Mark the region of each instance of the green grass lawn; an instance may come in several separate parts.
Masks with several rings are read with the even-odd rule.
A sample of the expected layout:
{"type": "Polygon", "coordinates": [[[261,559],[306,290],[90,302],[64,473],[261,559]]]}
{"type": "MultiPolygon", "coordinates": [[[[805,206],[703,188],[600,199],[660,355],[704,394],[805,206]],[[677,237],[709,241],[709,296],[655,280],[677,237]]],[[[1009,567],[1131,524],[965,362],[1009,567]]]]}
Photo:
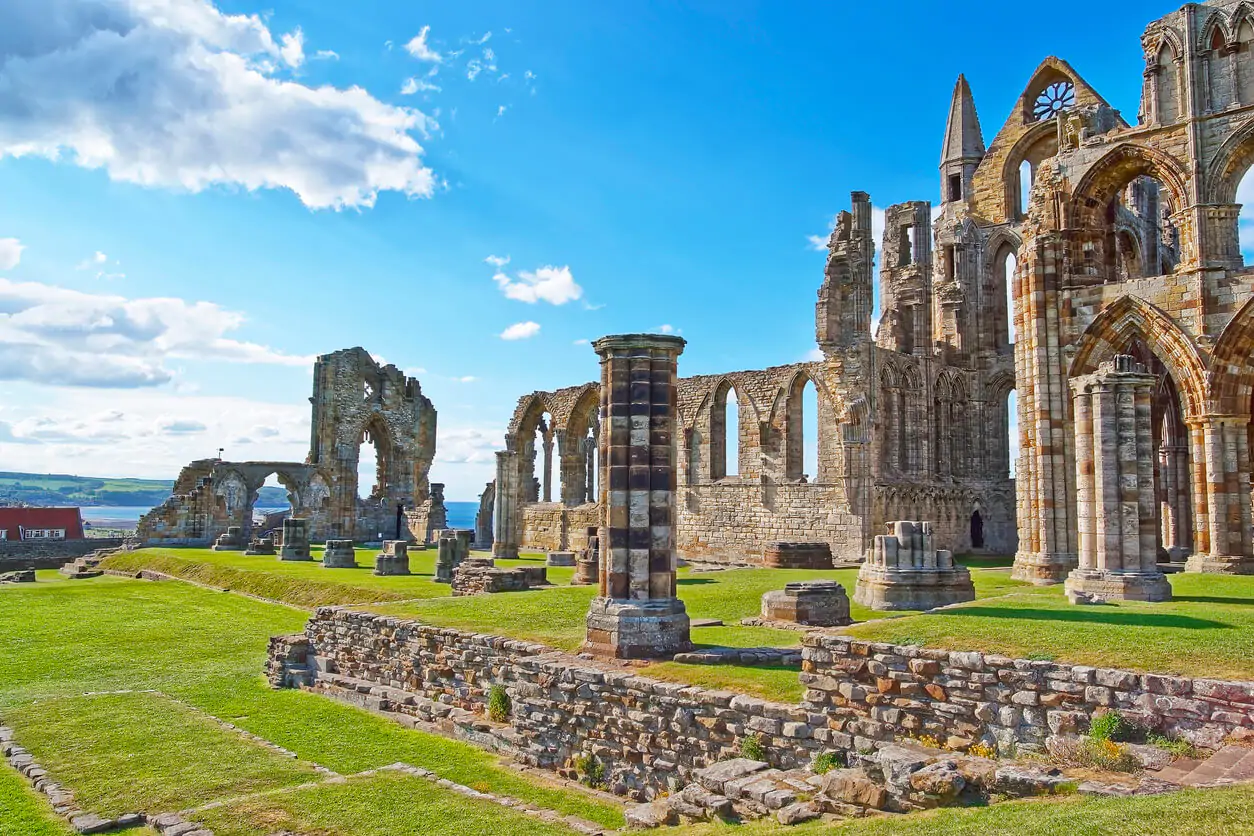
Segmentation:
{"type": "MultiPolygon", "coordinates": [[[[357,569],[325,569],[321,563],[321,547],[312,549],[313,562],[282,561],[276,556],[247,556],[240,552],[221,552],[197,548],[150,548],[110,556],[103,564],[105,568],[123,571],[153,570],[184,579],[281,601],[306,608],[332,604],[352,604],[450,596],[450,585],[434,583],[435,549],[410,552],[411,576],[377,577],[372,572],[378,549],[356,548],[357,569]]],[[[569,584],[575,570],[568,568],[549,568],[548,577],[553,584],[569,584]]],[[[544,555],[523,555],[519,561],[501,561],[501,566],[544,565],[544,555]]]]}
{"type": "Polygon", "coordinates": [[[68,836],[74,832],[65,820],[56,815],[44,797],[33,790],[24,778],[6,764],[0,761],[0,833],[27,836],[68,836]]]}
{"type": "Polygon", "coordinates": [[[1229,789],[1184,791],[1162,795],[1127,798],[1072,797],[1059,799],[1018,801],[974,808],[950,808],[902,816],[882,816],[831,824],[817,821],[787,828],[769,820],[734,826],[719,824],[702,825],[658,831],[662,834],[680,832],[688,836],[772,836],[820,833],[836,836],[988,836],[992,834],[1047,836],[1209,836],[1216,834],[1254,833],[1254,787],[1246,786],[1229,789]]]}
{"type": "Polygon", "coordinates": [[[986,602],[978,602],[936,613],[856,626],[847,631],[852,636],[879,641],[966,650],[981,650],[1019,657],[1049,658],[1064,662],[1215,678],[1254,679],[1254,577],[1184,574],[1168,575],[1175,596],[1172,602],[1149,604],[1125,602],[1096,606],[1074,606],[1065,599],[1062,586],[1046,587],[986,602]]]}
{"type": "Polygon", "coordinates": [[[311,764],[283,756],[222,727],[219,723],[165,696],[151,692],[67,697],[29,702],[6,713],[6,721],[15,728],[17,738],[42,765],[75,791],[77,801],[86,809],[111,817],[130,812],[160,813],[179,810],[220,798],[300,784],[318,777],[311,764]]]}
{"type": "MultiPolygon", "coordinates": [[[[38,584],[0,587],[0,715],[15,718],[20,740],[46,762],[55,776],[71,775],[66,786],[125,808],[152,793],[144,785],[162,769],[171,769],[182,791],[204,797],[211,782],[223,779],[218,760],[247,776],[222,791],[231,795],[274,784],[266,771],[247,773],[255,746],[242,743],[221,760],[195,757],[210,731],[198,713],[129,712],[133,724],[77,721],[65,707],[77,702],[91,710],[83,693],[128,689],[156,689],[297,753],[300,759],[347,775],[401,761],[430,769],[451,780],[616,827],[622,824],[621,808],[512,770],[491,754],[470,745],[411,730],[376,715],[310,693],[269,689],[261,676],[268,636],[301,631],[307,615],[292,609],[176,582],[155,583],[107,577],[86,581],[52,581],[42,572],[38,584]],[[170,764],[159,766],[143,753],[144,740],[161,741],[170,764]],[[112,761],[99,755],[110,740],[122,741],[131,756],[112,761]],[[102,764],[94,783],[73,773],[75,761],[102,764]]],[[[498,831],[508,833],[520,820],[516,813],[498,807],[498,831]]],[[[414,804],[409,813],[421,818],[422,804],[414,804]]],[[[309,826],[300,832],[324,832],[309,826]]]]}
{"type": "Polygon", "coordinates": [[[261,798],[202,812],[197,819],[218,836],[244,836],[257,833],[256,824],[264,821],[270,832],[289,831],[358,836],[545,836],[570,833],[569,829],[505,810],[494,803],[451,794],[418,777],[388,771],[344,783],[305,788],[293,793],[261,798]]]}

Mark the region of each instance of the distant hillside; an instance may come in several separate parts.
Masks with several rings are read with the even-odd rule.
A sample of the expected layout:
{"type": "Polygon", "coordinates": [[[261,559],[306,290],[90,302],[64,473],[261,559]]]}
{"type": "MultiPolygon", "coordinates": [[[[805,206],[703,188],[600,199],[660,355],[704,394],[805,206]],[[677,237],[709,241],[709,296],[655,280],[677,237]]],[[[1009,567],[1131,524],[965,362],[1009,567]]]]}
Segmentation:
{"type": "MultiPolygon", "coordinates": [[[[19,502],[41,506],[75,506],[86,505],[109,506],[155,506],[164,501],[171,493],[173,481],[120,478],[101,478],[54,474],[35,474],[15,472],[0,472],[0,501],[19,502]]],[[[258,506],[277,507],[287,505],[287,491],[276,487],[263,487],[259,493],[258,506]]]]}

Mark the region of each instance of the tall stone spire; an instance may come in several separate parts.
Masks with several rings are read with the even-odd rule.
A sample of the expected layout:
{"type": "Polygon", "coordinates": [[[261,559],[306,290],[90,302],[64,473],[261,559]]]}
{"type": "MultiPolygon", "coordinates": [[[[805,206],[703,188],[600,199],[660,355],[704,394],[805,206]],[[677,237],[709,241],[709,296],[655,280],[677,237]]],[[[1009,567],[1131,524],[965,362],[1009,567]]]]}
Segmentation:
{"type": "Polygon", "coordinates": [[[986,151],[975,103],[968,83],[964,75],[960,75],[954,89],[946,130],[941,162],[943,203],[965,200],[969,193],[973,174],[986,151]]]}

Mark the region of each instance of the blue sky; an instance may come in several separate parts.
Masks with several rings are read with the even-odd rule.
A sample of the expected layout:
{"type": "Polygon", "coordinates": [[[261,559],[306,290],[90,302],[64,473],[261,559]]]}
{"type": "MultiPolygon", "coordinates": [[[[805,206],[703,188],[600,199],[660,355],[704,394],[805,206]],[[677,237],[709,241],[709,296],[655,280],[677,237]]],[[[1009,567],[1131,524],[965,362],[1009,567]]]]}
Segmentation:
{"type": "Polygon", "coordinates": [[[939,151],[950,94],[960,71],[970,80],[989,142],[1036,66],[1049,53],[1064,57],[1134,123],[1141,83],[1143,26],[1176,4],[1055,2],[1046,12],[1014,4],[986,4],[964,15],[945,11],[949,4],[534,2],[391,2],[147,0],[0,0],[12,25],[0,41],[0,468],[170,478],[185,461],[226,448],[229,459],[300,459],[308,446],[309,357],[356,344],[416,375],[440,412],[440,449],[432,475],[453,499],[473,499],[492,476],[492,456],[519,395],[594,379],[597,360],[585,341],[612,332],[673,328],[689,340],[680,373],[697,374],[797,362],[814,349],[813,306],[824,259],[809,243],[860,188],[878,205],[938,197],[939,151]]]}

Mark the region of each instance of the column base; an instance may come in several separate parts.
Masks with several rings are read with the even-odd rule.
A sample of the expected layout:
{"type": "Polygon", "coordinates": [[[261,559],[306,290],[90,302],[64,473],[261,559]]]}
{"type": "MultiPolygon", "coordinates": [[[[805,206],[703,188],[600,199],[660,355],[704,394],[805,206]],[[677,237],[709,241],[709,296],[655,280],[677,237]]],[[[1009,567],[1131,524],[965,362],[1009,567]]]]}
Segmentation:
{"type": "Polygon", "coordinates": [[[307,549],[281,547],[280,552],[280,561],[312,561],[312,558],[307,549]]]}
{"type": "Polygon", "coordinates": [[[1162,572],[1124,572],[1077,569],[1070,573],[1065,582],[1065,592],[1072,604],[1096,604],[1117,600],[1149,602],[1162,602],[1172,600],[1172,588],[1162,572]]]}
{"type": "Polygon", "coordinates": [[[581,651],[604,657],[623,659],[649,659],[666,658],[692,649],[689,620],[684,603],[678,599],[647,600],[643,601],[609,599],[597,597],[592,600],[587,617],[587,636],[581,651]]]}
{"type": "Polygon", "coordinates": [[[1051,585],[1064,582],[1072,570],[1078,566],[1078,556],[1073,553],[1050,553],[1020,552],[1016,555],[1011,575],[1012,579],[1029,582],[1035,585],[1051,585]]]}
{"type": "Polygon", "coordinates": [[[517,545],[504,544],[500,543],[492,543],[492,555],[493,559],[507,559],[514,560],[519,558],[519,549],[517,545]]]}
{"type": "Polygon", "coordinates": [[[976,596],[969,570],[959,565],[951,569],[889,569],[865,563],[859,571],[853,601],[874,611],[925,611],[974,600],[976,596]]]}
{"type": "Polygon", "coordinates": [[[1238,555],[1222,555],[1197,553],[1191,555],[1187,558],[1185,571],[1195,573],[1245,575],[1254,574],[1254,557],[1238,555]]]}

